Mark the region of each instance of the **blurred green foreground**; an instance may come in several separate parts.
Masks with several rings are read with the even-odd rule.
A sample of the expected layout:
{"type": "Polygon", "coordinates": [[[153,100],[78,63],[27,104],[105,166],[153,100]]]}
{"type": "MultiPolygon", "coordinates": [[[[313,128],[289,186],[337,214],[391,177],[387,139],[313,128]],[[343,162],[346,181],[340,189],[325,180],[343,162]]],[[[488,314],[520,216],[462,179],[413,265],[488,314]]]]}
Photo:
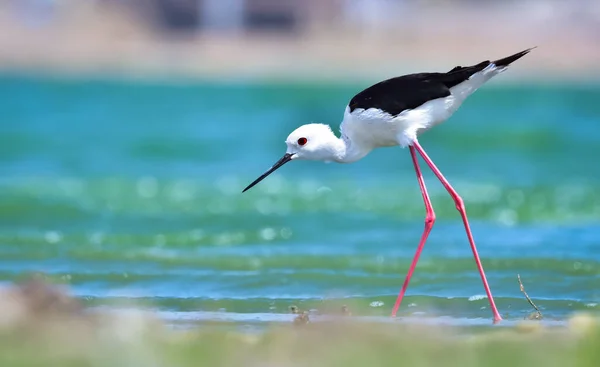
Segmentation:
{"type": "Polygon", "coordinates": [[[336,321],[301,324],[292,322],[294,315],[290,315],[290,325],[272,325],[265,333],[246,333],[217,325],[178,330],[169,327],[149,313],[140,311],[114,312],[91,312],[64,291],[39,280],[32,279],[3,290],[0,296],[0,366],[232,366],[460,366],[595,367],[600,366],[600,321],[590,315],[575,315],[561,327],[545,327],[537,321],[528,321],[515,327],[473,328],[462,329],[437,326],[394,324],[371,324],[353,321],[353,316],[341,317],[336,321]]]}

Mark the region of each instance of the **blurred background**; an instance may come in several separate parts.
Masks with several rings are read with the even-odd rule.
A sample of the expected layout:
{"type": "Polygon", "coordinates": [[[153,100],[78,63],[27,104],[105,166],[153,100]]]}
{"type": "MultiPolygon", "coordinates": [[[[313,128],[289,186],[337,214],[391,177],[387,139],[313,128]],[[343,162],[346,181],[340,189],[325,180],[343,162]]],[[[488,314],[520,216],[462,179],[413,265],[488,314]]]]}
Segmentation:
{"type": "MultiPolygon", "coordinates": [[[[68,284],[76,296],[92,306],[147,302],[172,320],[223,319],[246,323],[278,320],[291,303],[319,311],[349,303],[355,314],[388,316],[421,234],[425,212],[407,149],[382,149],[351,165],[293,162],[242,196],[241,190],[284,154],[286,136],[300,124],[326,122],[337,132],[346,104],[355,93],[381,79],[412,72],[439,71],[504,57],[533,46],[539,47],[476,92],[448,122],[422,136],[421,143],[464,199],[483,263],[500,311],[507,317],[521,318],[530,311],[519,290],[515,274],[520,273],[547,316],[558,317],[579,310],[598,311],[600,268],[600,151],[600,2],[591,0],[552,1],[394,0],[0,0],[0,279],[5,285],[31,272],[42,272],[52,280],[68,284]]],[[[449,196],[429,171],[424,173],[438,218],[399,315],[444,315],[467,319],[491,317],[460,218],[449,196]]]]}
{"type": "Polygon", "coordinates": [[[77,73],[106,72],[138,75],[197,76],[207,78],[263,77],[348,79],[351,75],[375,78],[418,68],[437,68],[458,62],[468,62],[509,53],[533,46],[539,46],[535,60],[527,59],[511,75],[555,77],[589,75],[590,70],[597,70],[600,58],[597,44],[600,31],[600,5],[594,0],[574,0],[568,3],[558,0],[492,1],[446,0],[115,0],[2,0],[0,7],[0,22],[2,29],[0,41],[0,66],[5,69],[77,73]]]}

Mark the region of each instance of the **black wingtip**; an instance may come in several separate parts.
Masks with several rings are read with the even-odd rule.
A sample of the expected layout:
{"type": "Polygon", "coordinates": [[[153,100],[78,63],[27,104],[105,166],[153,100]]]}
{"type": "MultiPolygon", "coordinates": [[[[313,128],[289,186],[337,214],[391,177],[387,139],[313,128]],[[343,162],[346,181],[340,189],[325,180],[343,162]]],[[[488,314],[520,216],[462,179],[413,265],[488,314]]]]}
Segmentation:
{"type": "Polygon", "coordinates": [[[534,49],[538,46],[534,46],[510,56],[509,56],[495,61],[492,63],[499,67],[507,66],[524,56],[534,49]]]}

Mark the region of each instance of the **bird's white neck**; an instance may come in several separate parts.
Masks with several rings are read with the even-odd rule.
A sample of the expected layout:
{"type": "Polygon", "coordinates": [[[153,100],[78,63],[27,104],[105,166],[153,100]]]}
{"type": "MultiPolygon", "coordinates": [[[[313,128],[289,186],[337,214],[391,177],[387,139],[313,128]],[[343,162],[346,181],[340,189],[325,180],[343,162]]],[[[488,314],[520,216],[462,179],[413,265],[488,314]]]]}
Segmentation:
{"type": "Polygon", "coordinates": [[[359,145],[358,143],[353,141],[346,135],[342,134],[340,138],[335,137],[335,148],[333,154],[335,162],[342,163],[349,163],[357,161],[366,156],[372,149],[364,146],[359,145]]]}

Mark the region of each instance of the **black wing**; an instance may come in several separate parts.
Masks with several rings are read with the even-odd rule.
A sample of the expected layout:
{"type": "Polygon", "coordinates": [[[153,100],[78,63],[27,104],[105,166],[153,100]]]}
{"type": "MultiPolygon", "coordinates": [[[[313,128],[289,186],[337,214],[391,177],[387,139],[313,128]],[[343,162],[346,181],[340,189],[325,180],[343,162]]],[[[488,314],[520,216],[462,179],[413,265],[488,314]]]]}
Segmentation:
{"type": "MultiPolygon", "coordinates": [[[[465,67],[457,66],[446,73],[423,73],[411,74],[384,80],[362,91],[353,97],[349,103],[350,113],[356,109],[363,109],[376,108],[395,116],[406,110],[417,108],[428,101],[449,96],[451,88],[467,80],[474,74],[482,70],[489,65],[491,61],[484,61],[475,65],[465,67]]],[[[528,53],[531,48],[521,52],[493,62],[498,67],[507,66],[528,53]]]]}

